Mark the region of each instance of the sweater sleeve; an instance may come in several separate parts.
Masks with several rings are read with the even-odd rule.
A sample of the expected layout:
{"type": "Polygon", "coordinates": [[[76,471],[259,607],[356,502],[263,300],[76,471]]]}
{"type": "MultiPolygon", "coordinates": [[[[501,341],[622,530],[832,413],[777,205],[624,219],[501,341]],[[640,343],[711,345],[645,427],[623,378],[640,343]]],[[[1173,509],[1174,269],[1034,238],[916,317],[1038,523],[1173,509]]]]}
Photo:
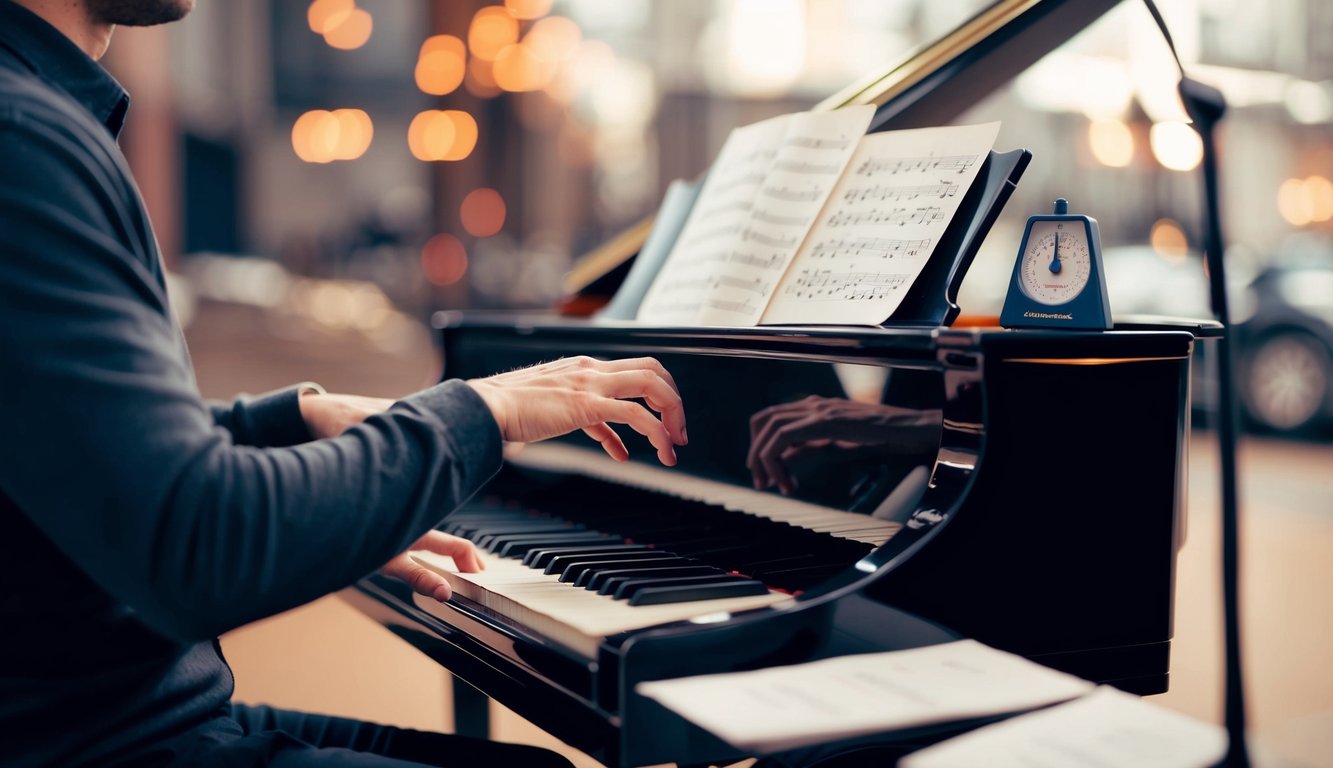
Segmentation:
{"type": "Polygon", "coordinates": [[[335,438],[269,448],[239,445],[231,432],[219,427],[198,393],[161,285],[115,233],[119,224],[97,193],[98,181],[76,149],[0,119],[0,370],[0,489],[79,567],[158,632],[184,640],[207,638],[353,583],[400,552],[478,489],[501,465],[501,437],[485,404],[467,384],[453,380],[413,395],[335,438]]]}
{"type": "Polygon", "coordinates": [[[323,388],[310,382],[292,386],[255,396],[241,395],[230,403],[206,401],[214,423],[230,432],[235,443],[264,447],[278,447],[300,444],[313,439],[300,411],[299,398],[304,391],[323,392],[323,388]]]}

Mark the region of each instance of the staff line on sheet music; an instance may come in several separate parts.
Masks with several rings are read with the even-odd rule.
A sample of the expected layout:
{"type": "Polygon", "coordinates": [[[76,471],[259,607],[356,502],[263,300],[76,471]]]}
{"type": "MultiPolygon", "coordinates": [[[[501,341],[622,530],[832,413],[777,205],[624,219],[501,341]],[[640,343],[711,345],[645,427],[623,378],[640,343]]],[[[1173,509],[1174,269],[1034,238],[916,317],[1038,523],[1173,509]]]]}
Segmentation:
{"type": "Polygon", "coordinates": [[[806,216],[785,216],[773,213],[767,210],[761,209],[757,209],[752,212],[752,218],[760,221],[778,226],[805,226],[809,218],[806,216]]]}
{"type": "Polygon", "coordinates": [[[787,286],[786,292],[809,301],[866,301],[879,299],[908,282],[912,276],[900,273],[862,272],[840,274],[825,270],[814,271],[802,270],[801,274],[792,285],[787,286]]]}
{"type": "Polygon", "coordinates": [[[765,174],[761,172],[752,172],[739,175],[734,178],[723,180],[712,190],[712,194],[723,194],[743,185],[758,185],[764,180],[765,174]]]}
{"type": "Polygon", "coordinates": [[[825,139],[802,136],[797,136],[787,141],[786,146],[808,149],[819,149],[842,150],[847,148],[850,142],[848,139],[825,139]]]}
{"type": "Polygon", "coordinates": [[[774,165],[775,170],[798,174],[837,175],[842,172],[842,166],[837,163],[814,163],[807,161],[782,161],[774,165]]]}
{"type": "Polygon", "coordinates": [[[796,246],[799,242],[799,238],[790,236],[784,237],[777,237],[760,232],[747,227],[742,230],[742,240],[746,242],[754,242],[771,247],[778,248],[790,248],[796,246]]]}
{"type": "Polygon", "coordinates": [[[861,257],[877,257],[881,259],[887,259],[899,256],[915,257],[930,247],[931,239],[898,239],[867,237],[860,238],[836,238],[819,241],[811,248],[810,255],[812,259],[822,259],[838,256],[861,257]]]}
{"type": "Polygon", "coordinates": [[[843,201],[848,203],[872,200],[878,201],[913,200],[923,196],[945,199],[955,196],[958,190],[958,185],[952,182],[944,181],[939,184],[929,185],[896,187],[887,185],[878,185],[848,189],[842,195],[843,201]]]}
{"type": "Polygon", "coordinates": [[[826,225],[831,228],[869,224],[879,224],[905,226],[909,224],[918,225],[927,225],[941,220],[945,217],[942,209],[934,205],[912,209],[902,207],[887,209],[877,208],[861,211],[835,213],[827,219],[826,225]]]}
{"type": "Polygon", "coordinates": [[[796,190],[785,187],[777,187],[767,186],[761,188],[760,193],[765,196],[788,202],[812,202],[819,199],[821,192],[817,189],[796,190]]]}
{"type": "Polygon", "coordinates": [[[871,158],[864,161],[857,167],[855,174],[866,176],[881,174],[893,175],[906,172],[940,171],[945,172],[952,171],[961,174],[971,168],[979,158],[973,155],[953,155],[899,158],[871,158]]]}

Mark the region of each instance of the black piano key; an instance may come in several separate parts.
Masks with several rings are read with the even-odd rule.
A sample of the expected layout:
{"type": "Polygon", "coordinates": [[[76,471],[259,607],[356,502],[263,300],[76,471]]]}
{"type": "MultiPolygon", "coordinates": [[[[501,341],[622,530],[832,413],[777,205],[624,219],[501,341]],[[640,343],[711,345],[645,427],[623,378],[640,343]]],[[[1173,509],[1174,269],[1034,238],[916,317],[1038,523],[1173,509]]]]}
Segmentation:
{"type": "Polygon", "coordinates": [[[586,586],[593,576],[603,571],[612,570],[623,570],[639,568],[657,568],[689,565],[694,566],[703,564],[696,561],[680,558],[670,553],[660,553],[659,556],[644,558],[611,560],[581,561],[569,564],[560,571],[560,581],[574,584],[578,586],[586,586]]]}
{"type": "Polygon", "coordinates": [[[580,555],[569,555],[553,558],[543,571],[547,574],[562,574],[561,581],[572,581],[584,570],[591,568],[609,567],[618,564],[625,567],[644,562],[657,562],[663,560],[677,559],[673,554],[654,550],[645,550],[641,551],[617,553],[600,553],[580,555]],[[570,573],[572,569],[577,569],[568,579],[563,576],[570,573]]]}
{"type": "Polygon", "coordinates": [[[719,572],[714,574],[671,578],[653,578],[631,579],[621,582],[611,595],[616,599],[629,599],[643,589],[654,587],[679,586],[686,586],[698,584],[721,583],[746,579],[729,574],[719,572]]]}
{"type": "Polygon", "coordinates": [[[565,554],[592,554],[606,552],[651,551],[650,546],[639,544],[614,544],[610,545],[590,546],[570,546],[534,549],[529,551],[523,558],[523,565],[543,570],[553,557],[565,554]]]}
{"type": "Polygon", "coordinates": [[[676,577],[718,574],[724,573],[711,566],[699,565],[678,565],[680,566],[656,567],[646,566],[639,568],[601,571],[591,578],[585,588],[603,595],[609,595],[624,581],[638,578],[661,577],[676,577]]]}
{"type": "Polygon", "coordinates": [[[658,568],[706,565],[696,560],[672,556],[640,566],[632,566],[628,564],[611,564],[594,568],[584,569],[571,583],[577,587],[593,589],[590,585],[592,579],[604,570],[618,570],[622,571],[634,568],[658,568]]]}
{"type": "Polygon", "coordinates": [[[628,603],[633,606],[752,596],[768,594],[769,590],[762,582],[751,580],[740,580],[724,583],[704,584],[689,586],[672,586],[641,589],[628,603]]]}
{"type": "MultiPolygon", "coordinates": [[[[521,558],[532,549],[544,546],[550,543],[550,539],[545,538],[530,540],[512,540],[499,547],[498,554],[503,557],[521,558]]],[[[577,541],[588,543],[599,541],[618,541],[620,540],[603,535],[599,535],[595,538],[577,539],[561,539],[568,544],[577,541]]]]}
{"type": "MultiPolygon", "coordinates": [[[[508,543],[517,541],[538,543],[549,542],[549,546],[570,546],[595,541],[606,538],[606,534],[595,531],[556,531],[543,533],[539,532],[507,534],[497,535],[489,538],[486,544],[481,546],[489,551],[498,552],[508,543]]],[[[614,543],[620,543],[618,538],[614,543]]]]}
{"type": "Polygon", "coordinates": [[[555,521],[550,523],[533,524],[524,526],[506,526],[502,528],[481,527],[466,535],[479,546],[486,547],[498,537],[504,536],[508,537],[527,534],[540,535],[551,533],[561,533],[587,531],[584,526],[555,521]]]}

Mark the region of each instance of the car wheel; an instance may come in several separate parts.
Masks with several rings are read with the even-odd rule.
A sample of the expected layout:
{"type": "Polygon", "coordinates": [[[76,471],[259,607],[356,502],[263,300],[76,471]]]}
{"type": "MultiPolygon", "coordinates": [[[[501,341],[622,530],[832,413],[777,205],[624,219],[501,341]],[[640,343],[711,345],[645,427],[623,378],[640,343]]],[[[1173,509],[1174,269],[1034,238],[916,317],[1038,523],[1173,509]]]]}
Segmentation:
{"type": "Polygon", "coordinates": [[[1312,335],[1296,332],[1283,332],[1264,339],[1250,355],[1244,390],[1244,399],[1248,415],[1261,426],[1271,430],[1287,432],[1298,431],[1310,426],[1322,416],[1322,408],[1329,391],[1331,366],[1327,350],[1312,335]]]}

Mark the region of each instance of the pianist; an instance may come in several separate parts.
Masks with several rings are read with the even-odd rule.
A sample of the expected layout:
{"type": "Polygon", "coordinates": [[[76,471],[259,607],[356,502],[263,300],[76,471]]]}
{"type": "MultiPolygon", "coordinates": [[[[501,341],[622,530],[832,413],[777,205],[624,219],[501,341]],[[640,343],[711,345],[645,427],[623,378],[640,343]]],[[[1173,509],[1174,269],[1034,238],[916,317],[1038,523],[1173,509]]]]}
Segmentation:
{"type": "Polygon", "coordinates": [[[397,555],[417,541],[467,561],[470,544],[427,532],[499,468],[502,440],[531,441],[581,429],[619,459],[627,449],[607,423],[626,423],[649,438],[663,463],[675,464],[674,445],[684,444],[684,416],[670,376],[655,361],[566,360],[468,383],[448,382],[392,403],[291,390],[221,406],[200,400],[182,337],[168,304],[155,238],[116,140],[130,102],[122,89],[95,61],[106,49],[115,23],[152,24],[183,17],[193,0],[0,0],[0,426],[0,765],[403,765],[399,759],[439,765],[550,765],[566,761],[545,751],[386,728],[343,720],[231,705],[232,677],[214,638],[220,633],[340,589],[383,565],[425,594],[447,598],[447,585],[397,555]],[[629,399],[643,398],[661,419],[629,399]]]}

